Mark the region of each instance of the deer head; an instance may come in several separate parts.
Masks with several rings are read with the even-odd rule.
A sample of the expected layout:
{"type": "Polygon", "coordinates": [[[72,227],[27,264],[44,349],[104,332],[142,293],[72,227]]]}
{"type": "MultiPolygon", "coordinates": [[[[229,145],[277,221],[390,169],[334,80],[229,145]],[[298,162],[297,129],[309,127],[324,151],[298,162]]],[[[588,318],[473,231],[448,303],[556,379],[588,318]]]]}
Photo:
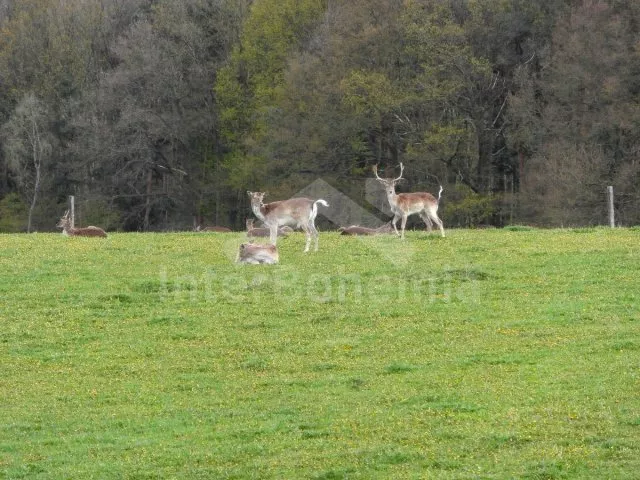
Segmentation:
{"type": "Polygon", "coordinates": [[[56,226],[59,228],[63,228],[71,226],[70,225],[69,210],[67,210],[60,220],[56,226]]]}
{"type": "Polygon", "coordinates": [[[249,195],[251,202],[252,205],[262,205],[264,198],[267,194],[266,192],[255,192],[247,191],[248,196],[249,195]]]}
{"type": "Polygon", "coordinates": [[[373,171],[378,181],[383,184],[388,195],[395,195],[395,187],[397,183],[403,180],[402,176],[404,168],[403,164],[400,163],[400,176],[394,179],[386,178],[381,178],[378,174],[377,165],[373,165],[373,171]]]}

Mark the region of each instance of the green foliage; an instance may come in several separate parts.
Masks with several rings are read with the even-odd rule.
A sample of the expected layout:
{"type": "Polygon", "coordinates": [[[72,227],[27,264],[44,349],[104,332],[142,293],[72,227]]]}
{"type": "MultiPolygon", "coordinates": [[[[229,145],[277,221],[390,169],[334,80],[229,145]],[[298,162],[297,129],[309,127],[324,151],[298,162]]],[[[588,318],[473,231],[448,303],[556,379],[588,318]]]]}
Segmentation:
{"type": "MultiPolygon", "coordinates": [[[[239,224],[238,192],[261,187],[286,197],[320,177],[354,192],[353,181],[369,176],[374,162],[387,167],[405,162],[408,182],[450,185],[461,182],[484,198],[512,191],[514,222],[589,225],[602,222],[602,187],[615,185],[618,220],[626,225],[640,222],[640,164],[635,160],[639,141],[640,50],[636,40],[640,9],[632,0],[583,2],[511,0],[430,0],[329,2],[325,0],[97,0],[69,1],[25,0],[5,2],[0,9],[0,127],[5,133],[20,101],[30,95],[40,100],[50,119],[46,127],[51,150],[39,199],[52,206],[68,194],[84,192],[114,206],[126,229],[186,227],[196,215],[239,224]]],[[[0,158],[0,195],[19,190],[25,196],[30,171],[7,167],[17,157],[6,154],[0,158]]],[[[468,198],[450,220],[460,224],[489,221],[492,202],[468,198]]],[[[39,204],[33,212],[37,229],[43,227],[46,208],[39,204]]]]}
{"type": "Polygon", "coordinates": [[[252,159],[262,157],[259,146],[269,137],[269,116],[278,111],[285,93],[285,76],[288,57],[309,40],[314,25],[325,8],[324,2],[319,0],[293,1],[266,0],[252,4],[238,44],[231,55],[229,64],[219,71],[214,89],[220,107],[221,133],[227,144],[234,151],[224,160],[231,170],[232,183],[251,183],[251,178],[242,177],[241,172],[252,172],[260,167],[252,159]]]}
{"type": "Polygon", "coordinates": [[[240,41],[242,50],[238,52],[239,60],[244,61],[249,84],[252,88],[258,108],[276,104],[281,97],[284,86],[284,76],[287,59],[290,53],[310,39],[312,28],[325,8],[325,2],[321,0],[264,0],[253,4],[243,30],[243,35],[240,41]]]}
{"type": "Polygon", "coordinates": [[[469,67],[479,67],[484,69],[488,67],[483,59],[473,57],[470,47],[466,39],[463,26],[455,22],[452,16],[450,6],[443,2],[429,2],[426,9],[420,2],[411,1],[400,19],[406,43],[405,51],[419,67],[416,72],[420,88],[420,96],[423,101],[447,101],[451,95],[459,93],[467,79],[463,76],[473,73],[463,71],[469,67]]]}
{"type": "Polygon", "coordinates": [[[76,206],[77,225],[82,227],[90,225],[99,226],[107,231],[113,231],[121,228],[121,220],[118,212],[106,201],[99,199],[93,199],[80,202],[76,206]]]}
{"type": "Polygon", "coordinates": [[[230,187],[244,192],[243,187],[254,188],[262,184],[262,179],[265,172],[265,160],[259,157],[251,155],[240,156],[239,153],[226,155],[224,163],[226,169],[228,173],[228,179],[226,184],[230,187]]]}
{"type": "Polygon", "coordinates": [[[322,232],[319,253],[303,254],[304,237],[298,233],[279,242],[281,264],[274,266],[239,266],[232,262],[243,234],[112,234],[106,239],[64,237],[60,234],[0,235],[0,270],[11,275],[0,275],[0,360],[2,411],[0,422],[0,476],[8,478],[472,478],[634,478],[640,469],[639,406],[636,377],[640,356],[637,273],[640,266],[638,229],[540,230],[447,230],[448,238],[411,231],[404,242],[394,237],[350,238],[322,232]]]}
{"type": "Polygon", "coordinates": [[[497,213],[497,200],[496,196],[491,194],[487,195],[474,192],[468,187],[458,183],[455,187],[455,199],[446,203],[445,210],[443,216],[451,224],[466,227],[489,224],[493,215],[497,213]]]}
{"type": "Polygon", "coordinates": [[[17,193],[10,193],[0,200],[0,233],[10,233],[23,231],[26,225],[26,220],[28,213],[28,208],[17,193]]]}
{"type": "Polygon", "coordinates": [[[99,37],[101,24],[104,25],[103,10],[97,2],[73,2],[54,5],[45,0],[26,0],[12,3],[6,9],[11,11],[0,31],[0,70],[12,103],[16,102],[29,91],[52,105],[62,98],[68,98],[86,86],[88,81],[93,80],[101,60],[95,56],[95,42],[99,37]]]}
{"type": "Polygon", "coordinates": [[[398,105],[397,94],[397,90],[386,75],[381,73],[360,71],[352,71],[341,83],[341,88],[343,92],[343,96],[342,101],[347,105],[353,109],[356,114],[361,115],[372,116],[379,118],[381,114],[391,111],[394,107],[398,105]]]}
{"type": "Polygon", "coordinates": [[[407,156],[410,158],[420,158],[426,156],[448,163],[455,159],[472,139],[472,133],[461,119],[447,119],[438,123],[434,122],[429,126],[428,130],[424,132],[422,141],[407,147],[407,156]]]}
{"type": "Polygon", "coordinates": [[[640,56],[637,48],[629,49],[629,45],[635,45],[640,12],[635,2],[584,2],[559,18],[555,26],[549,55],[539,76],[533,75],[520,81],[522,87],[514,99],[513,118],[517,131],[508,135],[528,154],[522,181],[523,204],[549,225],[590,225],[603,223],[606,217],[604,191],[606,185],[614,185],[620,199],[618,218],[627,223],[638,223],[637,208],[640,198],[637,194],[640,166],[636,160],[636,147],[640,138],[640,117],[637,110],[628,106],[637,103],[640,93],[635,84],[640,66],[640,56]]]}

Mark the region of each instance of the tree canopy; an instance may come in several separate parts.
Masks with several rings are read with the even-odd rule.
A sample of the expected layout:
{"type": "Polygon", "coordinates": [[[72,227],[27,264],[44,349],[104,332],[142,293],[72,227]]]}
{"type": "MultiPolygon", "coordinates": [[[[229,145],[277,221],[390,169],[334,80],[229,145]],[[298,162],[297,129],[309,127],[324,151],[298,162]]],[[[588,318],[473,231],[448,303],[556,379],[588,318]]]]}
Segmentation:
{"type": "Polygon", "coordinates": [[[320,177],[368,209],[364,185],[374,164],[391,175],[401,161],[406,167],[404,191],[434,191],[444,185],[443,220],[450,226],[521,223],[555,226],[603,224],[606,218],[605,187],[614,185],[619,222],[627,225],[640,223],[640,142],[640,45],[638,38],[640,6],[632,0],[504,0],[127,0],[71,0],[57,3],[43,0],[0,1],[0,228],[6,230],[52,230],[70,195],[76,195],[81,221],[124,230],[189,229],[196,223],[242,227],[249,212],[245,190],[268,190],[274,199],[289,197],[320,177]]]}

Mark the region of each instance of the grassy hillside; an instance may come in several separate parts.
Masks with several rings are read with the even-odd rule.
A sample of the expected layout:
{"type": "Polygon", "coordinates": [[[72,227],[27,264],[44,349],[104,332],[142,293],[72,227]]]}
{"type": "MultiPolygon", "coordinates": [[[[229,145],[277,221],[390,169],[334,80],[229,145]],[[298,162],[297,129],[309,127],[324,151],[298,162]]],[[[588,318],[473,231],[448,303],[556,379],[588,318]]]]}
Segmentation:
{"type": "Polygon", "coordinates": [[[0,478],[532,478],[636,478],[640,468],[640,229],[582,229],[578,230],[448,231],[447,239],[412,231],[404,243],[394,237],[350,238],[322,232],[319,253],[303,254],[302,234],[280,241],[280,266],[240,266],[232,263],[241,234],[112,234],[106,239],[68,238],[52,234],[0,235],[0,478]]]}

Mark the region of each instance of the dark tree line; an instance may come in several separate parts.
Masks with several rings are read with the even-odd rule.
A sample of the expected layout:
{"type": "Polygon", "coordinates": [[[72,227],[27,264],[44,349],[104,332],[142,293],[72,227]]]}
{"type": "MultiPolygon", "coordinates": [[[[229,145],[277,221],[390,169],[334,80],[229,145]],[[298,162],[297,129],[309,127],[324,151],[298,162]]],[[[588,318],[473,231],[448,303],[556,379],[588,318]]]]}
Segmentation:
{"type": "Polygon", "coordinates": [[[446,188],[442,216],[447,226],[487,224],[590,225],[606,221],[605,186],[615,185],[618,220],[627,225],[640,222],[640,108],[640,6],[634,0],[510,0],[505,2],[456,0],[173,0],[0,0],[0,231],[52,230],[70,195],[75,195],[81,223],[97,223],[109,229],[144,230],[191,228],[194,222],[241,227],[248,212],[246,190],[266,189],[273,198],[286,198],[320,177],[368,208],[363,185],[375,163],[390,174],[400,161],[406,165],[406,190],[436,191],[440,183],[446,188]]]}

